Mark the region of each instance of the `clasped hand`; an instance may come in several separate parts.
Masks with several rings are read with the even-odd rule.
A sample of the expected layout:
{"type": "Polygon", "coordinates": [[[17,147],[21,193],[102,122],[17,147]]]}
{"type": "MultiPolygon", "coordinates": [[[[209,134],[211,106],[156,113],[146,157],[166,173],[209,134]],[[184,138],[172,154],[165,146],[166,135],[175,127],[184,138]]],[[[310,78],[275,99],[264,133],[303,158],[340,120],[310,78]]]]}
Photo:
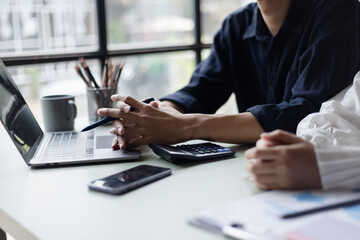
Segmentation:
{"type": "Polygon", "coordinates": [[[263,133],[257,142],[255,147],[246,151],[245,154],[246,161],[245,168],[250,174],[253,181],[258,187],[265,190],[278,189],[298,189],[321,188],[321,181],[314,148],[312,144],[300,138],[293,134],[279,130],[269,133],[263,133]]]}
{"type": "Polygon", "coordinates": [[[132,147],[152,143],[159,144],[164,143],[169,144],[178,142],[184,139],[184,135],[181,129],[184,129],[183,114],[171,107],[159,101],[153,101],[148,104],[139,101],[129,96],[113,95],[112,100],[116,102],[116,108],[103,108],[98,110],[98,114],[102,116],[109,116],[115,118],[113,122],[113,127],[110,131],[110,133],[115,135],[112,145],[113,149],[124,149],[128,147],[132,147]],[[131,106],[136,110],[130,111],[131,106]]]}

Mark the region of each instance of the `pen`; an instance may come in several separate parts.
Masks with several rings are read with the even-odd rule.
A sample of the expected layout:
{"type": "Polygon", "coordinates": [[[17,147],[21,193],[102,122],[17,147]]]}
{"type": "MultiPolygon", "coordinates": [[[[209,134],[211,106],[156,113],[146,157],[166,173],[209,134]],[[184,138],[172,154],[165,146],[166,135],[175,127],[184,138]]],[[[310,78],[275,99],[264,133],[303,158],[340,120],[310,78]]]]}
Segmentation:
{"type": "Polygon", "coordinates": [[[88,126],[81,130],[81,132],[83,132],[93,129],[97,127],[105,124],[114,120],[115,118],[110,117],[106,117],[88,126]]]}
{"type": "Polygon", "coordinates": [[[346,201],[344,202],[327,205],[310,209],[296,212],[285,214],[280,217],[283,219],[288,219],[302,216],[310,214],[315,213],[322,211],[329,210],[337,208],[345,207],[354,205],[359,204],[360,204],[360,199],[356,199],[354,200],[346,201]]]}
{"type": "MultiPolygon", "coordinates": [[[[116,118],[110,117],[106,117],[88,126],[81,130],[81,132],[84,132],[90,130],[107,123],[112,121],[116,118]]],[[[155,101],[155,99],[151,97],[147,98],[144,98],[146,99],[142,100],[143,103],[147,103],[147,104],[153,101],[155,101]]],[[[131,107],[130,110],[131,112],[135,111],[135,108],[131,107]]]]}

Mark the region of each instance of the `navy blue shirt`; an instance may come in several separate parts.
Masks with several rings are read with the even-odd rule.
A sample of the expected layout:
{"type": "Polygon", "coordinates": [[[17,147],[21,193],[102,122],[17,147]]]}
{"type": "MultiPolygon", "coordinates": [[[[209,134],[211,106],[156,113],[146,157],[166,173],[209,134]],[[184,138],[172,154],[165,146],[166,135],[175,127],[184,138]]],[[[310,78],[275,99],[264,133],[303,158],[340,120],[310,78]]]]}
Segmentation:
{"type": "Polygon", "coordinates": [[[221,29],[215,36],[210,56],[198,65],[188,85],[180,90],[163,98],[177,103],[186,113],[215,113],[228,99],[231,94],[235,93],[239,112],[251,112],[256,118],[265,131],[280,129],[295,132],[298,122],[310,113],[318,111],[322,103],[349,85],[356,73],[360,68],[360,3],[356,0],[293,0],[291,4],[287,15],[277,34],[273,37],[270,33],[255,2],[233,13],[225,20],[221,29]]]}

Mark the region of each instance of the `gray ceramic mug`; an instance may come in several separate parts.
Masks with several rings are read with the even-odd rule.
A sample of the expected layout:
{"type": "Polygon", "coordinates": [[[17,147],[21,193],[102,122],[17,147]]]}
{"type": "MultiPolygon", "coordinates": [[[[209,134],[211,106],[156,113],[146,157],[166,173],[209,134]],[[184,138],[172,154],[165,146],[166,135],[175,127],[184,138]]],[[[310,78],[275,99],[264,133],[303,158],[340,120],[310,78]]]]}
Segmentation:
{"type": "Polygon", "coordinates": [[[74,130],[74,121],[77,115],[77,109],[75,103],[75,97],[71,95],[52,95],[48,96],[44,96],[40,98],[44,124],[45,126],[45,131],[49,132],[60,131],[70,131],[74,130]]]}

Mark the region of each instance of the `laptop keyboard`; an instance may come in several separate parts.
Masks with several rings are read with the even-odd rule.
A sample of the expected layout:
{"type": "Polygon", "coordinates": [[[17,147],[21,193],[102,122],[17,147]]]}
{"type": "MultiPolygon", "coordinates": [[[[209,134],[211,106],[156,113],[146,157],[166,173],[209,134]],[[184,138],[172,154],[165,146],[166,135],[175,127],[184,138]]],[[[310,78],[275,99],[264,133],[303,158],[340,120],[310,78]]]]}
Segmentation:
{"type": "Polygon", "coordinates": [[[92,131],[87,134],[74,132],[53,133],[51,136],[49,141],[40,159],[41,162],[48,161],[56,161],[78,159],[88,159],[93,157],[94,150],[93,145],[94,147],[94,132],[92,131]]]}

